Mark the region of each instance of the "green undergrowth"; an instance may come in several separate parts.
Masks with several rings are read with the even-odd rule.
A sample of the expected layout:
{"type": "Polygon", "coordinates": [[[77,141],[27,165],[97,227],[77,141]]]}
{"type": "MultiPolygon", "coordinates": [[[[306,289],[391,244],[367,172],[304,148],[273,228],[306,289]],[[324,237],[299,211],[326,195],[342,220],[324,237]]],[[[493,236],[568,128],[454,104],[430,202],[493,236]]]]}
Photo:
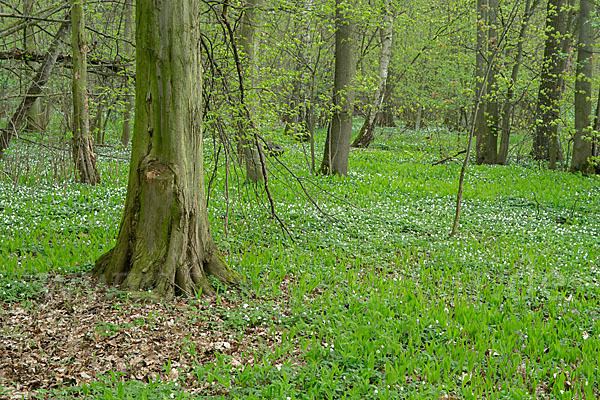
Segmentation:
{"type": "MultiPolygon", "coordinates": [[[[248,309],[223,310],[223,324],[213,328],[237,331],[264,321],[284,335],[273,353],[258,354],[255,364],[234,369],[225,355],[213,364],[198,365],[196,373],[223,389],[226,394],[203,398],[276,399],[547,399],[599,398],[597,361],[600,357],[600,180],[515,162],[508,166],[469,166],[465,187],[465,200],[458,237],[450,238],[461,157],[432,167],[433,162],[462,149],[466,139],[451,132],[386,131],[370,149],[352,151],[348,178],[314,176],[307,169],[308,146],[281,137],[277,140],[287,150],[280,158],[297,176],[293,178],[277,160],[270,159],[270,192],[276,212],[285,228],[270,216],[270,204],[263,186],[246,183],[235,167],[227,177],[221,171],[212,179],[215,158],[211,139],[206,139],[206,182],[211,184],[209,209],[214,237],[229,261],[245,278],[244,287],[260,299],[248,309]],[[275,315],[276,307],[289,308],[289,315],[275,315]]],[[[4,181],[0,187],[0,299],[5,302],[33,300],[45,274],[87,272],[97,257],[114,243],[125,194],[126,165],[116,169],[112,163],[111,176],[96,188],[73,184],[19,183],[4,181]]],[[[115,376],[105,377],[90,385],[64,389],[43,395],[49,398],[84,396],[105,399],[202,398],[168,383],[123,382],[115,376]]]]}

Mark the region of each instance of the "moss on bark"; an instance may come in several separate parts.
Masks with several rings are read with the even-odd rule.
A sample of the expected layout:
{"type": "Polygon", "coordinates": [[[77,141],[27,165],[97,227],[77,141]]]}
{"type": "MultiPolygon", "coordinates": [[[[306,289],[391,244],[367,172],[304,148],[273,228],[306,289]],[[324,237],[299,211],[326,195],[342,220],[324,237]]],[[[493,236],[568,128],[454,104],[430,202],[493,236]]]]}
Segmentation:
{"type": "Polygon", "coordinates": [[[219,254],[210,233],[205,200],[202,154],[201,106],[202,78],[200,59],[198,13],[200,9],[198,0],[186,0],[181,4],[142,0],[137,2],[136,58],[137,62],[136,91],[136,108],[129,181],[125,209],[116,245],[96,262],[93,274],[108,284],[119,285],[127,290],[151,292],[153,298],[170,298],[176,295],[190,295],[200,292],[210,295],[214,291],[207,276],[213,276],[226,284],[240,281],[240,276],[230,269],[219,254]]]}

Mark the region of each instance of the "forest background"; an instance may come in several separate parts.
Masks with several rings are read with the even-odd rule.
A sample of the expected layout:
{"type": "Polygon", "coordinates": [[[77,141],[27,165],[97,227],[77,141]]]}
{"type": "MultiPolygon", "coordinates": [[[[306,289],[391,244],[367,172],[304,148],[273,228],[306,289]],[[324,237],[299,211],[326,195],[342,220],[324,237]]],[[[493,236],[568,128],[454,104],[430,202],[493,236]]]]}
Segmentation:
{"type": "MultiPolygon", "coordinates": [[[[598,156],[599,91],[595,59],[598,25],[595,1],[549,0],[407,1],[311,1],[185,2],[191,17],[173,11],[175,24],[165,30],[152,18],[170,7],[145,1],[52,2],[0,1],[0,125],[1,299],[0,394],[7,397],[178,398],[598,398],[598,275],[600,259],[598,156]],[[196,41],[173,35],[168,48],[190,66],[198,53],[203,72],[192,78],[174,72],[169,78],[200,98],[196,115],[201,115],[206,222],[200,235],[206,255],[219,248],[223,262],[205,259],[206,279],[180,279],[163,291],[159,282],[120,277],[105,263],[127,218],[126,193],[136,155],[134,119],[155,93],[135,98],[136,81],[161,63],[139,56],[155,42],[143,40],[176,31],[177,24],[199,34],[196,41]],[[171,300],[166,302],[134,294],[141,289],[171,300]],[[89,272],[123,288],[96,285],[89,272]]],[[[150,162],[144,171],[149,180],[163,170],[150,162]]],[[[167,141],[161,132],[153,148],[167,141]]],[[[181,138],[182,147],[198,148],[181,138]]]]}

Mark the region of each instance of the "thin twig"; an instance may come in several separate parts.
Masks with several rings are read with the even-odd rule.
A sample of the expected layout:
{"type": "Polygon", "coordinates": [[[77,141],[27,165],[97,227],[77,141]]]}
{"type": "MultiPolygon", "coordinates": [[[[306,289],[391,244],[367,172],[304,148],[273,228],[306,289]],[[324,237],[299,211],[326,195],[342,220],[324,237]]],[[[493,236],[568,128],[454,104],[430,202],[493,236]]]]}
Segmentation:
{"type": "Polygon", "coordinates": [[[475,123],[480,107],[481,102],[486,88],[486,84],[493,66],[496,57],[500,49],[500,44],[504,41],[509,29],[516,17],[516,10],[519,3],[517,0],[511,12],[510,24],[508,24],[504,30],[496,47],[489,60],[487,69],[479,92],[476,101],[470,129],[468,143],[465,158],[461,170],[459,181],[459,185],[456,202],[456,210],[452,230],[449,237],[455,236],[457,232],[461,212],[464,183],[467,168],[469,161],[475,129],[475,123]]]}
{"type": "Polygon", "coordinates": [[[467,150],[461,150],[455,154],[444,158],[433,163],[432,162],[432,166],[436,166],[437,165],[442,164],[455,158],[458,156],[467,152],[467,150]]]}

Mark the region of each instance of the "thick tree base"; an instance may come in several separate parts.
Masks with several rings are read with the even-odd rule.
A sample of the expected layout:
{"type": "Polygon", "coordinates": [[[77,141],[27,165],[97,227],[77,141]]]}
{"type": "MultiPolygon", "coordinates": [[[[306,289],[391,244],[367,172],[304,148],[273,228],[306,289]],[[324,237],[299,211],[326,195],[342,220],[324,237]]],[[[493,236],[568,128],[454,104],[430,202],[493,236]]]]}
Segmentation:
{"type": "Polygon", "coordinates": [[[209,276],[215,277],[219,281],[227,285],[238,284],[242,278],[226,264],[222,257],[216,254],[207,261],[190,263],[177,266],[170,275],[162,274],[155,280],[155,274],[151,273],[152,265],[134,273],[131,265],[119,265],[112,264],[115,260],[116,247],[98,258],[91,274],[101,282],[110,285],[117,285],[122,289],[131,292],[133,296],[139,296],[145,299],[156,300],[167,300],[177,296],[194,296],[200,294],[210,296],[215,294],[215,289],[210,281],[209,276]]]}
{"type": "Polygon", "coordinates": [[[92,273],[107,285],[118,285],[125,290],[150,292],[158,298],[169,299],[176,295],[191,296],[201,293],[211,295],[215,291],[207,277],[212,276],[225,284],[232,284],[240,281],[240,276],[229,268],[217,250],[210,233],[202,189],[185,186],[176,170],[155,160],[143,162],[140,169],[139,180],[128,188],[128,196],[116,246],[98,259],[92,273]]]}

